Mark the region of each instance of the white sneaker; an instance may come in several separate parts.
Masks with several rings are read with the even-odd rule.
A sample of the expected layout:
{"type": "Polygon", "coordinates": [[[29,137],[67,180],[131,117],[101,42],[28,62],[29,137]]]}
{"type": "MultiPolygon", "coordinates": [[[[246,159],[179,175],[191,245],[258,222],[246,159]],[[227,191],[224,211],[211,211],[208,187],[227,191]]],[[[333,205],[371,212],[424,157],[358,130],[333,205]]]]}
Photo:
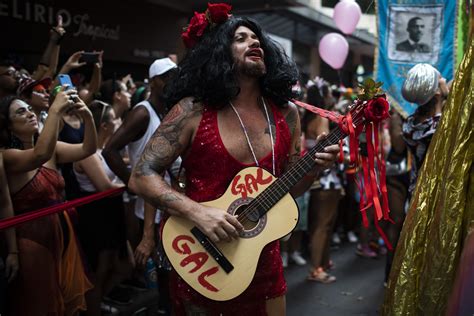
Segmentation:
{"type": "Polygon", "coordinates": [[[349,231],[347,234],[347,237],[350,243],[356,243],[358,242],[358,238],[353,231],[349,231]]]}
{"type": "Polygon", "coordinates": [[[332,243],[337,245],[341,244],[341,240],[339,235],[338,233],[334,233],[332,236],[332,243]]]}
{"type": "Polygon", "coordinates": [[[282,264],[283,268],[287,268],[288,266],[288,253],[286,252],[281,252],[282,264]]]}
{"type": "Polygon", "coordinates": [[[290,258],[293,262],[300,266],[308,264],[307,263],[307,261],[302,257],[300,252],[296,251],[292,253],[291,252],[290,258]]]}

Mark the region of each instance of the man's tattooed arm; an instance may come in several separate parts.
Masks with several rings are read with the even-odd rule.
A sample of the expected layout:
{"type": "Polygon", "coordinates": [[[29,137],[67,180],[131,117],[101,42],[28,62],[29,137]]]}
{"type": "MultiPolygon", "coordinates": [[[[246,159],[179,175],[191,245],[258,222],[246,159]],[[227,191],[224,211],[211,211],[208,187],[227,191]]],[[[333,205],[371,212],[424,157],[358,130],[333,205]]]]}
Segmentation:
{"type": "Polygon", "coordinates": [[[291,139],[292,139],[290,151],[288,159],[288,164],[286,169],[289,169],[295,162],[299,160],[300,156],[301,148],[301,128],[299,115],[298,110],[294,104],[290,103],[288,111],[285,116],[285,119],[291,134],[291,139]]]}
{"type": "Polygon", "coordinates": [[[161,210],[165,210],[175,215],[182,215],[189,206],[192,201],[170,187],[164,180],[162,175],[171,165],[178,156],[185,152],[191,141],[191,134],[189,126],[190,120],[197,117],[201,114],[202,109],[200,105],[193,103],[192,99],[188,98],[182,100],[176,105],[172,109],[163,121],[147,144],[134,169],[129,183],[129,187],[148,202],[161,210]]]}
{"type": "MultiPolygon", "coordinates": [[[[289,129],[291,133],[292,139],[288,160],[287,170],[300,159],[301,151],[301,127],[299,115],[298,110],[296,105],[290,103],[288,111],[285,116],[286,121],[289,129]]],[[[290,190],[291,194],[295,197],[302,195],[312,184],[317,173],[316,171],[309,174],[301,180],[290,190]]]]}

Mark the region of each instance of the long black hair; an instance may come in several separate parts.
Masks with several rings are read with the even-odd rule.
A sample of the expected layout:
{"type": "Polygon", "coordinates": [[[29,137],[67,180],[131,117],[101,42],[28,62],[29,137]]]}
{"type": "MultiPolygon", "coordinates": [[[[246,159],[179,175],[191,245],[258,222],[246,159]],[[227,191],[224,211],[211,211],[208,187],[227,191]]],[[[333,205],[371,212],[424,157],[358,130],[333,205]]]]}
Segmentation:
{"type": "MultiPolygon", "coordinates": [[[[10,127],[11,123],[10,116],[10,108],[12,104],[15,100],[21,100],[18,96],[14,95],[10,95],[0,99],[0,148],[4,148],[7,149],[11,148],[18,149],[24,149],[23,144],[20,139],[11,132],[10,127]]],[[[38,138],[38,133],[35,133],[34,138],[34,142],[35,144],[38,138]]]]}
{"type": "Polygon", "coordinates": [[[224,107],[230,100],[239,94],[240,90],[234,68],[234,62],[231,51],[231,47],[236,29],[241,26],[247,27],[257,35],[265,56],[266,74],[259,78],[260,86],[263,96],[270,98],[277,106],[285,106],[288,100],[294,96],[292,89],[298,78],[298,71],[295,64],[285,53],[282,48],[271,39],[254,20],[247,18],[238,18],[232,17],[224,23],[206,32],[201,39],[193,48],[189,50],[179,66],[178,76],[165,87],[164,96],[166,106],[170,107],[185,97],[193,96],[195,100],[216,108],[224,107]]]}

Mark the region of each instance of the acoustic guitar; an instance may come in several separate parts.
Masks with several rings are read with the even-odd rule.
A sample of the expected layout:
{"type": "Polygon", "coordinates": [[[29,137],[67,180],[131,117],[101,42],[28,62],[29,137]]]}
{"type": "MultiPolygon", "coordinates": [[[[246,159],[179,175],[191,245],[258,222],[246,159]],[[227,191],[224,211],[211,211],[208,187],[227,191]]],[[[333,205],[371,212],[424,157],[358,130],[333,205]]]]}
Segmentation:
{"type": "MultiPolygon", "coordinates": [[[[255,273],[260,254],[264,246],[273,241],[281,238],[288,234],[295,228],[299,216],[297,204],[288,191],[296,184],[311,170],[315,167],[314,155],[318,152],[322,152],[326,146],[336,144],[347,135],[337,126],[327,137],[310,150],[297,162],[278,179],[263,168],[251,167],[241,170],[233,179],[225,193],[219,198],[202,204],[222,209],[236,216],[245,228],[238,239],[231,242],[223,241],[218,243],[214,243],[190,221],[181,217],[171,216],[164,225],[162,240],[165,252],[173,267],[182,279],[186,282],[195,290],[207,298],[218,301],[230,300],[241,294],[250,284],[255,273]]],[[[361,110],[363,106],[362,101],[359,106],[351,109],[354,127],[364,120],[361,110]]]]}

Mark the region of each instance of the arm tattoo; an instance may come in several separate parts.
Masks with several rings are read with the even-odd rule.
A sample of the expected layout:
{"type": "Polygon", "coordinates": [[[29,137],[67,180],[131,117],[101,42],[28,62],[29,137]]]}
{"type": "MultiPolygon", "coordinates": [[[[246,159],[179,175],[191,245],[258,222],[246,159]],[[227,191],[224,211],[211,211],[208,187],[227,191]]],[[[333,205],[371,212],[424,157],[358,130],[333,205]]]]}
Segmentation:
{"type": "Polygon", "coordinates": [[[177,201],[182,201],[182,199],[178,196],[172,192],[169,192],[158,195],[158,196],[153,198],[152,201],[152,205],[156,206],[158,208],[162,211],[166,211],[170,208],[166,205],[168,204],[177,201]]]}
{"type": "Polygon", "coordinates": [[[159,174],[163,172],[169,167],[184,148],[180,141],[180,136],[187,121],[191,118],[200,114],[202,109],[200,105],[194,104],[191,99],[185,99],[176,104],[155,132],[146,146],[135,168],[137,176],[149,176],[159,174]]]}
{"type": "Polygon", "coordinates": [[[293,135],[295,131],[297,125],[297,121],[299,118],[296,110],[290,109],[288,113],[285,117],[285,119],[287,123],[290,130],[291,135],[293,135]]]}
{"type": "Polygon", "coordinates": [[[296,162],[300,159],[301,146],[301,142],[299,138],[298,139],[297,141],[294,145],[294,153],[290,155],[288,163],[289,168],[290,167],[296,162]]]}

